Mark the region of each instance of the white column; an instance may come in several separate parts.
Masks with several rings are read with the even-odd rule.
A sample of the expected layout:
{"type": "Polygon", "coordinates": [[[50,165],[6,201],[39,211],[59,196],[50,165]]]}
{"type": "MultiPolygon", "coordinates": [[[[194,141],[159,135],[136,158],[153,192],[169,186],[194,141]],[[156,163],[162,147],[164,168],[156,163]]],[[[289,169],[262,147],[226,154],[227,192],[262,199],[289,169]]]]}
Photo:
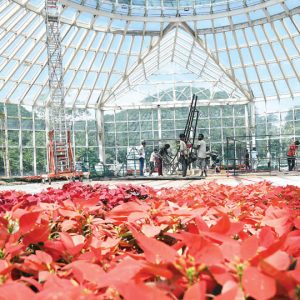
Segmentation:
{"type": "Polygon", "coordinates": [[[142,141],[141,126],[141,119],[140,106],[137,108],[139,109],[138,114],[138,119],[139,133],[139,142],[138,146],[142,141]]]}
{"type": "Polygon", "coordinates": [[[5,149],[4,153],[5,169],[5,176],[8,177],[10,176],[10,164],[8,152],[8,136],[7,119],[7,112],[6,105],[4,105],[4,140],[5,149]]]}
{"type": "MultiPolygon", "coordinates": [[[[70,116],[70,120],[68,122],[68,127],[70,130],[71,143],[73,154],[74,161],[73,162],[75,168],[76,154],[76,147],[75,130],[75,123],[77,119],[77,114],[77,110],[73,108],[71,112],[70,110],[70,115],[66,115],[66,116],[70,116]]],[[[79,115],[81,113],[79,112],[78,112],[79,115]]]]}
{"type": "Polygon", "coordinates": [[[115,128],[114,132],[114,136],[115,144],[114,142],[115,148],[115,164],[117,164],[118,158],[118,151],[119,141],[117,140],[116,119],[116,110],[114,110],[114,128],[115,128]]]}
{"type": "Polygon", "coordinates": [[[249,109],[250,104],[246,104],[248,105],[245,105],[244,112],[245,123],[246,131],[246,137],[247,135],[246,142],[247,147],[248,149],[250,145],[249,144],[249,138],[247,138],[251,136],[251,131],[249,119],[250,117],[250,111],[249,113],[250,107],[249,109]]]}
{"type": "Polygon", "coordinates": [[[256,145],[256,134],[255,113],[255,105],[253,101],[249,103],[248,108],[249,130],[249,131],[251,138],[252,147],[255,147],[256,145]]]}
{"type": "Polygon", "coordinates": [[[37,166],[36,162],[37,158],[36,151],[36,139],[35,122],[35,107],[33,107],[32,114],[32,121],[33,137],[33,165],[34,175],[37,175],[37,166]]]}
{"type": "MultiPolygon", "coordinates": [[[[223,131],[224,129],[223,114],[223,105],[221,111],[220,109],[221,119],[221,142],[222,140],[221,147],[222,155],[224,158],[225,153],[224,146],[224,135],[223,131]]],[[[210,149],[211,147],[211,139],[210,141],[210,149]]],[[[209,110],[208,113],[209,115],[209,110]]],[[[235,138],[235,133],[234,136],[235,138]]]]}
{"type": "Polygon", "coordinates": [[[157,106],[158,118],[158,135],[160,141],[162,137],[162,132],[161,117],[161,110],[160,105],[157,106]]]}
{"type": "Polygon", "coordinates": [[[97,109],[96,112],[96,117],[97,135],[98,141],[99,157],[100,161],[105,163],[105,154],[104,147],[105,143],[104,138],[104,111],[100,109],[97,109]]]}
{"type": "Polygon", "coordinates": [[[47,105],[47,107],[45,107],[45,116],[44,114],[45,122],[45,126],[46,142],[46,156],[47,164],[46,169],[48,173],[49,171],[49,159],[48,155],[49,151],[49,134],[50,126],[49,117],[50,113],[50,109],[47,105]]]}
{"type": "Polygon", "coordinates": [[[22,135],[23,135],[21,119],[21,114],[20,105],[18,105],[18,112],[19,128],[19,158],[20,174],[22,176],[24,175],[23,164],[23,153],[22,148],[23,150],[22,141],[22,135]]]}

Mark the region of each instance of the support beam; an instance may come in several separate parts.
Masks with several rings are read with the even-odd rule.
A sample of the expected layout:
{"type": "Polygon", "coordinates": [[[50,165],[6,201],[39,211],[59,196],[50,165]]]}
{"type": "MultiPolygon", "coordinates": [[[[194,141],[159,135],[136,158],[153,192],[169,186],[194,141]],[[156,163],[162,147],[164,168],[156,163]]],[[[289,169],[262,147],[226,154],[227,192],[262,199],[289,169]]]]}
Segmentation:
{"type": "Polygon", "coordinates": [[[200,47],[201,49],[205,51],[209,58],[213,60],[214,62],[223,72],[230,80],[243,94],[249,101],[252,101],[253,100],[249,91],[246,91],[240,83],[236,80],[232,74],[231,74],[226,70],[224,68],[215,57],[209,50],[205,45],[203,41],[199,38],[195,31],[194,31],[185,23],[181,23],[182,28],[192,36],[200,47]]]}
{"type": "Polygon", "coordinates": [[[97,138],[99,153],[98,153],[100,161],[105,163],[106,158],[105,157],[105,147],[104,149],[105,144],[104,127],[104,111],[99,109],[97,110],[96,111],[96,122],[97,134],[97,138]]]}
{"type": "Polygon", "coordinates": [[[124,76],[122,80],[118,83],[117,83],[115,88],[111,91],[111,95],[108,98],[104,99],[100,98],[97,103],[98,107],[99,108],[111,100],[111,96],[113,96],[118,89],[120,87],[127,81],[129,76],[135,73],[135,72],[140,66],[144,64],[145,60],[152,54],[159,45],[168,32],[172,30],[174,26],[174,25],[169,24],[163,31],[161,36],[160,37],[154,44],[149,47],[148,51],[143,57],[139,57],[138,62],[134,68],[130,70],[128,74],[124,74],[124,76]]]}
{"type": "Polygon", "coordinates": [[[35,108],[33,108],[32,115],[32,122],[33,138],[33,169],[34,175],[37,175],[37,152],[36,145],[36,134],[35,117],[35,108]]]}
{"type": "MultiPolygon", "coordinates": [[[[168,15],[168,22],[177,23],[184,21],[185,22],[198,22],[202,20],[226,18],[232,18],[232,16],[247,13],[268,7],[273,5],[278,4],[277,0],[267,1],[262,4],[263,6],[253,5],[243,9],[237,9],[222,13],[214,13],[206,15],[199,15],[195,14],[192,16],[181,16],[172,18],[168,15]],[[190,19],[185,19],[187,17],[190,19]]],[[[90,22],[90,29],[101,32],[116,34],[123,34],[123,30],[117,29],[107,25],[102,27],[94,26],[96,20],[99,16],[99,7],[95,9],[78,5],[77,15],[84,9],[88,10],[89,13],[94,16],[94,20],[90,22]]],[[[300,7],[298,7],[288,10],[283,0],[278,2],[285,7],[285,11],[271,16],[272,21],[279,20],[299,14],[300,10],[300,7]]],[[[208,34],[213,34],[221,32],[225,32],[231,30],[230,24],[225,26],[220,26],[213,28],[197,29],[197,35],[208,34]]],[[[25,3],[19,0],[11,0],[27,10],[33,11],[37,14],[42,15],[44,11],[40,10],[34,10],[32,6],[28,5],[28,1],[25,3]]],[[[64,18],[61,22],[69,25],[81,27],[77,22],[77,18],[76,16],[71,19],[64,18]]],[[[161,17],[159,22],[156,17],[144,15],[148,18],[142,22],[158,22],[162,24],[167,21],[165,17],[161,17]]],[[[148,30],[143,30],[145,36],[159,36],[162,31],[148,30]]],[[[246,28],[252,25],[247,22],[234,24],[234,30],[246,28]]],[[[251,22],[255,25],[259,25],[267,23],[268,21],[266,17],[260,18],[251,22]]],[[[127,35],[136,36],[140,36],[143,32],[140,30],[128,30],[127,35]]],[[[115,15],[110,18],[112,19],[129,18],[125,15],[115,15]]],[[[137,21],[138,16],[135,16],[126,21],[137,21]]],[[[74,7],[74,2],[69,1],[67,6],[74,7]]],[[[63,3],[66,0],[62,0],[63,3]]],[[[104,12],[100,12],[100,14],[104,12]]],[[[292,17],[291,19],[293,23],[292,17]]]]}
{"type": "MultiPolygon", "coordinates": [[[[268,0],[255,5],[244,6],[243,8],[238,9],[228,10],[218,13],[212,13],[200,15],[194,15],[182,16],[177,13],[176,15],[172,16],[168,16],[168,22],[173,23],[187,22],[194,21],[208,20],[212,20],[216,18],[220,18],[243,14],[257,10],[266,8],[273,5],[279,4],[284,2],[284,0],[268,0]]],[[[163,9],[162,12],[162,16],[131,16],[130,14],[126,14],[122,15],[95,9],[91,7],[85,6],[78,4],[71,0],[61,0],[62,4],[73,8],[79,11],[83,12],[87,12],[95,16],[102,16],[113,19],[117,19],[129,21],[142,22],[166,22],[166,16],[163,16],[163,9]]],[[[200,4],[199,8],[202,6],[200,4]]]]}
{"type": "Polygon", "coordinates": [[[45,126],[46,142],[46,160],[47,164],[46,168],[46,172],[49,172],[49,160],[48,151],[49,139],[50,123],[50,114],[49,107],[46,106],[45,109],[45,126]]]}
{"type": "Polygon", "coordinates": [[[137,63],[134,68],[119,81],[109,95],[105,99],[102,95],[98,102],[98,107],[106,105],[119,95],[123,95],[127,90],[141,83],[158,70],[158,61],[161,68],[162,62],[168,63],[173,60],[184,67],[188,64],[188,70],[196,75],[203,74],[203,78],[207,81],[211,81],[215,82],[215,86],[218,86],[220,90],[226,91],[228,95],[232,95],[236,98],[246,97],[247,101],[253,101],[252,93],[244,88],[233,75],[221,65],[219,61],[204,44],[202,40],[198,36],[185,22],[178,24],[169,24],[165,29],[162,35],[148,51],[143,58],[139,58],[137,63]],[[180,54],[183,58],[183,63],[180,62],[181,59],[180,54]],[[157,51],[159,51],[159,58],[157,58],[157,51]],[[185,32],[189,35],[184,36],[185,32]]]}
{"type": "Polygon", "coordinates": [[[162,137],[162,129],[161,114],[161,109],[160,105],[157,106],[158,120],[158,138],[161,139],[162,137]]]}
{"type": "Polygon", "coordinates": [[[8,135],[7,118],[7,109],[5,104],[4,106],[4,143],[5,151],[4,155],[5,165],[5,175],[6,177],[10,177],[10,162],[8,152],[8,135]]]}
{"type": "Polygon", "coordinates": [[[23,176],[24,176],[23,161],[23,148],[22,141],[24,132],[22,130],[21,113],[20,109],[20,105],[18,105],[18,113],[19,129],[19,133],[18,131],[19,137],[19,161],[20,175],[23,176]]]}

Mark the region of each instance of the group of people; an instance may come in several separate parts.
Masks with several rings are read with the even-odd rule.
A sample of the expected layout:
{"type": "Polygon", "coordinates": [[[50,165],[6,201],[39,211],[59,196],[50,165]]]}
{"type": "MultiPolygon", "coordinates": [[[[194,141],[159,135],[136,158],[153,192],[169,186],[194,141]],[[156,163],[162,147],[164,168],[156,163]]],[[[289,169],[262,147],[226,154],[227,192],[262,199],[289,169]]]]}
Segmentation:
{"type": "Polygon", "coordinates": [[[244,164],[245,164],[245,169],[247,170],[251,170],[251,169],[256,172],[257,171],[258,163],[258,153],[256,149],[256,147],[253,147],[251,151],[251,153],[249,153],[248,149],[246,149],[244,164]],[[250,156],[251,154],[251,159],[250,161],[250,156]],[[250,163],[251,162],[251,165],[250,163]]]}
{"type": "MultiPolygon", "coordinates": [[[[179,139],[180,139],[178,152],[179,156],[178,160],[182,167],[182,176],[185,177],[186,176],[188,167],[191,162],[191,155],[193,150],[197,151],[196,152],[196,160],[198,168],[201,170],[201,176],[207,176],[208,154],[213,158],[218,156],[214,153],[208,153],[206,144],[203,133],[198,135],[198,140],[194,149],[189,148],[186,142],[186,137],[184,134],[180,134],[179,139]]],[[[158,173],[159,177],[163,175],[163,158],[168,156],[168,150],[171,146],[169,144],[165,144],[162,148],[159,149],[155,148],[150,157],[150,170],[149,174],[150,176],[154,173],[155,165],[157,165],[158,173]]],[[[245,167],[246,170],[250,170],[257,171],[258,163],[258,153],[255,146],[251,151],[246,150],[244,161],[245,167]]],[[[295,141],[289,146],[287,154],[288,170],[292,172],[295,168],[295,164],[298,147],[300,143],[299,141],[295,141]]],[[[146,143],[147,142],[143,141],[139,149],[139,164],[140,176],[144,176],[145,150],[146,143]]],[[[266,158],[269,169],[271,166],[271,155],[268,149],[267,151],[266,158]]],[[[220,171],[219,168],[218,163],[215,163],[216,172],[220,171]]]]}
{"type": "Polygon", "coordinates": [[[200,169],[201,173],[200,176],[203,177],[203,176],[207,177],[207,170],[210,164],[210,158],[213,162],[211,166],[215,168],[215,173],[220,173],[220,160],[217,151],[209,151],[209,150],[204,139],[204,135],[200,133],[198,136],[198,140],[196,144],[193,149],[189,149],[186,144],[185,141],[186,138],[184,134],[180,135],[180,161],[182,165],[182,176],[185,177],[186,175],[187,169],[190,163],[194,161],[192,154],[194,153],[193,150],[196,151],[196,156],[195,158],[196,162],[196,166],[200,169]]]}
{"type": "MultiPolygon", "coordinates": [[[[163,175],[163,158],[168,155],[168,150],[171,146],[168,144],[166,144],[160,149],[155,148],[151,154],[149,162],[150,172],[149,170],[149,175],[150,177],[153,173],[155,168],[155,165],[157,165],[158,173],[159,177],[163,175]]],[[[144,176],[145,155],[145,149],[146,143],[144,140],[138,150],[139,154],[139,164],[140,176],[144,176]]]]}
{"type": "MultiPolygon", "coordinates": [[[[257,171],[258,163],[258,153],[256,149],[256,147],[253,147],[250,153],[249,152],[247,148],[246,150],[244,162],[246,171],[247,170],[251,170],[251,169],[256,172],[257,171]]],[[[292,171],[295,170],[295,165],[298,148],[298,147],[300,143],[298,140],[289,145],[287,155],[288,171],[292,171]]],[[[268,168],[271,168],[271,154],[269,150],[267,150],[266,157],[268,168]]]]}
{"type": "MultiPolygon", "coordinates": [[[[253,147],[250,153],[249,152],[247,148],[246,150],[244,163],[245,165],[245,169],[247,170],[251,170],[251,167],[254,172],[256,172],[257,171],[259,159],[258,161],[258,153],[256,149],[256,147],[253,147]],[[251,161],[251,165],[250,163],[251,161]]],[[[271,154],[269,150],[267,150],[266,156],[267,164],[268,168],[271,168],[271,154]]]]}
{"type": "MultiPolygon", "coordinates": [[[[182,171],[182,176],[185,177],[186,176],[188,167],[193,160],[192,157],[192,153],[197,165],[201,171],[201,176],[207,176],[207,167],[208,155],[206,143],[203,134],[199,134],[197,142],[193,150],[186,142],[186,137],[183,133],[179,135],[178,156],[178,161],[181,165],[182,171]]],[[[149,162],[149,177],[153,174],[156,164],[158,171],[158,175],[161,176],[163,175],[163,162],[164,158],[168,156],[168,150],[171,146],[169,144],[165,144],[162,148],[159,149],[155,148],[151,154],[149,162]]],[[[146,143],[147,142],[143,141],[139,149],[139,164],[140,176],[144,176],[145,150],[146,143]]],[[[216,153],[212,153],[212,157],[218,157],[216,153]]],[[[217,164],[216,166],[216,171],[220,169],[217,164]]]]}
{"type": "Polygon", "coordinates": [[[150,177],[153,173],[155,168],[155,164],[157,165],[158,173],[159,177],[163,175],[163,158],[167,156],[168,156],[168,150],[170,147],[170,145],[169,144],[165,144],[159,151],[156,147],[154,150],[151,154],[150,159],[150,170],[149,175],[150,177]]]}

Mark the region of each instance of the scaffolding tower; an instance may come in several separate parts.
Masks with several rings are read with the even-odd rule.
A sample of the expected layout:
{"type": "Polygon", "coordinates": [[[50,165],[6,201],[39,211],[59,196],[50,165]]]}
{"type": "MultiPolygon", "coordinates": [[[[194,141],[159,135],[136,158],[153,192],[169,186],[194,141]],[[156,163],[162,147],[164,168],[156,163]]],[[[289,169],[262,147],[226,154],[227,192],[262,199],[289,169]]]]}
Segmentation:
{"type": "Polygon", "coordinates": [[[49,161],[49,174],[56,174],[72,172],[74,164],[70,137],[70,131],[67,127],[64,97],[63,75],[62,58],[61,44],[60,29],[60,9],[58,0],[45,0],[46,14],[46,27],[47,41],[48,63],[50,97],[50,111],[48,155],[49,161]]]}

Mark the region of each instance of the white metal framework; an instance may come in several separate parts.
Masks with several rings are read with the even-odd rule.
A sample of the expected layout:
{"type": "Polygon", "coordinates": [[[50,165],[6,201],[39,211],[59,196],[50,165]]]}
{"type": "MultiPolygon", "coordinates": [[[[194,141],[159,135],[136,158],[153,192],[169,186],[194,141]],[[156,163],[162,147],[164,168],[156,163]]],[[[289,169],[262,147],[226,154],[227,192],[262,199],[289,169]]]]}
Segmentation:
{"type": "Polygon", "coordinates": [[[201,39],[197,37],[194,31],[185,23],[175,24],[169,24],[162,33],[160,37],[157,41],[150,49],[138,62],[133,68],[126,72],[120,81],[116,83],[111,92],[111,95],[105,99],[104,93],[98,102],[103,106],[108,102],[114,99],[116,100],[124,93],[140,83],[148,79],[153,73],[157,71],[169,62],[176,62],[180,65],[196,75],[198,79],[202,79],[207,83],[207,87],[212,87],[212,92],[209,99],[213,100],[214,91],[217,89],[226,92],[229,97],[238,99],[243,98],[249,101],[252,101],[252,93],[239,83],[238,79],[233,77],[231,73],[224,69],[217,59],[206,47],[201,39]],[[158,64],[154,64],[158,57],[158,64]]]}
{"type": "MultiPolygon", "coordinates": [[[[185,5],[180,1],[143,1],[148,8],[147,13],[142,16],[134,16],[134,9],[126,14],[117,11],[108,13],[104,8],[111,1],[70,1],[64,0],[61,15],[61,36],[65,89],[65,101],[66,107],[96,108],[111,103],[118,91],[134,89],[134,83],[125,77],[133,73],[137,75],[142,72],[148,76],[170,60],[190,68],[196,73],[200,73],[203,64],[197,53],[207,52],[217,65],[223,69],[224,77],[231,78],[231,82],[239,82],[239,90],[250,94],[255,100],[263,100],[296,97],[300,95],[299,83],[300,75],[300,32],[299,1],[292,0],[244,1],[187,1],[185,5]],[[167,11],[172,2],[182,6],[200,8],[192,15],[150,16],[153,7],[158,5],[167,11]],[[146,64],[142,64],[152,53],[158,54],[146,64]],[[212,8],[202,15],[200,9],[208,6],[212,8]],[[179,38],[174,38],[174,33],[180,33],[179,38]],[[186,54],[190,49],[192,54],[186,54]]],[[[49,88],[47,84],[46,47],[46,32],[42,17],[44,5],[43,0],[13,0],[4,2],[0,8],[0,100],[7,103],[44,106],[49,99],[49,88]]],[[[134,8],[139,1],[132,1],[125,5],[134,8]]],[[[122,7],[122,2],[118,1],[114,4],[122,7]]],[[[212,77],[213,81],[218,81],[218,77],[212,77]]]]}
{"type": "MultiPolygon", "coordinates": [[[[201,130],[206,130],[213,143],[221,144],[226,136],[243,135],[255,125],[256,135],[273,135],[280,145],[288,145],[291,137],[300,138],[300,2],[296,0],[89,0],[61,0],[60,35],[62,64],[58,63],[58,77],[64,74],[64,102],[67,114],[79,117],[73,123],[72,142],[77,158],[87,149],[94,152],[116,151],[118,145],[125,148],[146,139],[164,138],[171,135],[176,138],[186,114],[180,113],[193,93],[197,93],[203,112],[201,130]],[[250,111],[246,114],[240,106],[253,100],[250,111]],[[87,112],[90,120],[80,118],[87,112]],[[150,109],[153,120],[147,120],[150,109]],[[109,119],[113,114],[115,119],[110,123],[109,119]]],[[[0,111],[4,113],[6,171],[10,170],[13,175],[43,173],[45,164],[45,119],[40,112],[51,105],[48,68],[47,33],[45,22],[45,0],[2,0],[0,4],[0,111]]],[[[59,89],[63,89],[62,81],[59,89]]]]}
{"type": "Polygon", "coordinates": [[[52,131],[50,140],[53,144],[53,153],[55,173],[69,171],[71,166],[70,165],[68,149],[68,141],[64,97],[63,74],[62,59],[60,33],[60,14],[58,0],[46,0],[46,21],[47,43],[48,61],[49,79],[50,101],[50,131],[52,131]],[[53,140],[52,137],[52,132],[53,134],[53,140]]]}

